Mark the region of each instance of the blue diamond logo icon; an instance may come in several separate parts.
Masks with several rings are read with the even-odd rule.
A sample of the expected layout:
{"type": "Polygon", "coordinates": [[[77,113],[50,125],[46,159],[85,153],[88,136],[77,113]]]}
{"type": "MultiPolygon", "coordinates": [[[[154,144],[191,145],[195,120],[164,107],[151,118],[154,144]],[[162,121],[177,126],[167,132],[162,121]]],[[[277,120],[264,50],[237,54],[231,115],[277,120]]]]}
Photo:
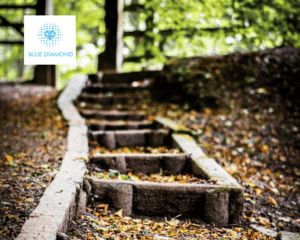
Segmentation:
{"type": "Polygon", "coordinates": [[[44,33],[44,36],[50,41],[56,36],[56,32],[54,30],[48,31],[50,30],[46,30],[44,33]]]}

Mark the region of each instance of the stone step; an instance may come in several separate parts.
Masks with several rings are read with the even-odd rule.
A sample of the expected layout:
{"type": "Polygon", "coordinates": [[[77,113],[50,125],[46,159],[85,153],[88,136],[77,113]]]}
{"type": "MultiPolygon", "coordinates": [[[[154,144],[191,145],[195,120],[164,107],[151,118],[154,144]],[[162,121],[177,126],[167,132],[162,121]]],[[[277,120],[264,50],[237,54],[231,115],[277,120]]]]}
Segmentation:
{"type": "MultiPolygon", "coordinates": [[[[126,185],[126,189],[131,189],[130,194],[130,209],[127,210],[128,215],[134,214],[138,215],[155,216],[177,215],[181,214],[187,217],[201,219],[208,223],[219,225],[236,224],[240,223],[243,210],[243,188],[226,172],[212,159],[207,157],[190,135],[177,133],[172,135],[173,147],[179,147],[185,154],[171,154],[166,164],[163,154],[157,157],[153,154],[104,154],[95,156],[91,161],[92,164],[101,164],[98,166],[119,170],[127,174],[127,168],[133,168],[136,173],[141,173],[149,174],[156,172],[160,169],[166,170],[170,167],[179,168],[171,171],[177,174],[186,173],[190,173],[196,176],[200,176],[206,181],[195,183],[177,183],[147,182],[139,180],[135,181],[131,181],[119,179],[101,179],[94,177],[87,178],[90,184],[92,194],[98,198],[97,201],[107,201],[112,203],[112,206],[119,208],[123,207],[116,204],[111,198],[111,192],[115,190],[116,186],[121,190],[122,186],[126,185]],[[215,184],[207,184],[212,181],[215,184]]],[[[129,139],[138,139],[137,135],[130,135],[126,134],[120,137],[125,137],[125,142],[129,139]]],[[[115,131],[116,137],[119,131],[115,131]]],[[[108,133],[103,131],[102,135],[108,133]]],[[[169,130],[169,136],[172,130],[169,130]]],[[[117,200],[119,196],[115,196],[117,200]]]]}
{"type": "MultiPolygon", "coordinates": [[[[189,218],[196,218],[201,219],[208,223],[219,225],[240,224],[243,210],[243,188],[226,172],[212,159],[207,157],[192,137],[190,129],[167,118],[161,117],[155,117],[155,122],[143,121],[98,121],[107,117],[122,119],[126,119],[126,112],[133,112],[143,107],[141,101],[133,105],[134,101],[128,102],[111,100],[109,104],[99,101],[92,101],[99,104],[81,103],[81,111],[84,116],[97,119],[88,120],[89,129],[89,138],[93,141],[97,141],[100,145],[110,149],[114,149],[126,147],[166,147],[179,149],[182,153],[178,154],[96,154],[89,160],[90,168],[95,173],[101,171],[117,170],[122,174],[127,174],[129,170],[134,174],[150,174],[162,172],[172,175],[190,174],[202,178],[202,181],[195,183],[172,182],[168,183],[147,182],[137,179],[133,181],[117,179],[101,179],[93,177],[87,177],[92,195],[97,197],[97,201],[108,201],[115,208],[124,210],[125,215],[164,216],[174,216],[181,214],[189,218]],[[111,112],[119,112],[115,115],[111,112]]],[[[130,91],[134,81],[138,80],[137,84],[142,83],[144,78],[152,78],[142,75],[145,73],[127,73],[123,74],[99,74],[91,78],[93,83],[85,89],[90,92],[95,92],[107,91],[112,86],[116,91],[130,91]]],[[[99,96],[99,94],[84,94],[88,96],[99,96]]],[[[122,96],[139,96],[128,93],[122,96]]],[[[118,94],[112,94],[112,98],[117,99],[118,94]]],[[[144,119],[145,113],[139,115],[144,119]]]]}
{"type": "Polygon", "coordinates": [[[141,121],[110,121],[102,120],[104,121],[92,119],[90,120],[88,120],[87,124],[89,129],[94,131],[101,130],[122,130],[131,129],[131,130],[135,129],[139,129],[152,128],[153,126],[153,122],[145,120],[141,121]]]}
{"type": "Polygon", "coordinates": [[[111,202],[113,206],[118,207],[120,210],[124,206],[116,206],[110,197],[111,187],[124,185],[131,186],[132,190],[130,196],[131,208],[128,215],[134,214],[148,216],[162,216],[160,217],[182,215],[191,218],[195,218],[205,220],[206,222],[218,225],[227,225],[229,222],[230,190],[221,188],[216,184],[202,184],[192,183],[188,184],[182,183],[163,183],[139,181],[113,180],[107,179],[101,179],[94,177],[87,177],[91,187],[91,192],[93,196],[97,196],[97,201],[106,202],[111,202]]]}
{"type": "Polygon", "coordinates": [[[149,89],[150,86],[149,83],[139,82],[134,82],[132,83],[95,83],[85,87],[82,91],[82,92],[89,93],[109,93],[107,92],[119,93],[132,92],[144,90],[149,89]]]}
{"type": "Polygon", "coordinates": [[[116,110],[106,111],[97,110],[87,109],[81,109],[80,112],[81,116],[88,119],[93,118],[101,120],[131,120],[140,121],[145,119],[145,112],[143,111],[120,111],[116,110]]]}
{"type": "Polygon", "coordinates": [[[92,141],[96,141],[101,145],[99,146],[104,146],[110,149],[122,148],[123,147],[147,146],[156,147],[163,146],[167,146],[171,144],[170,131],[163,129],[156,130],[146,129],[141,130],[128,130],[106,131],[101,130],[99,131],[89,131],[89,137],[92,141]]]}
{"type": "Polygon", "coordinates": [[[95,74],[89,74],[88,77],[90,81],[94,83],[98,82],[107,83],[131,83],[135,81],[141,81],[145,79],[150,79],[154,78],[159,75],[162,71],[144,71],[140,72],[136,72],[118,73],[108,73],[102,74],[104,73],[99,72],[95,74]]]}
{"type": "Polygon", "coordinates": [[[79,102],[78,104],[78,108],[80,111],[83,110],[92,110],[111,111],[141,111],[141,109],[143,109],[140,104],[118,104],[106,105],[95,103],[83,102],[79,102]]]}
{"type": "Polygon", "coordinates": [[[87,102],[98,103],[104,105],[123,104],[133,104],[137,102],[137,101],[141,99],[141,96],[138,94],[106,94],[108,95],[100,94],[96,94],[82,93],[79,97],[78,99],[81,101],[87,102]]]}
{"type": "Polygon", "coordinates": [[[144,174],[152,174],[160,172],[161,169],[170,175],[173,174],[173,175],[182,173],[186,167],[188,170],[188,155],[183,153],[177,154],[164,153],[162,154],[96,154],[90,159],[90,163],[97,165],[101,169],[106,169],[104,170],[112,169],[117,170],[121,173],[127,174],[127,169],[130,169],[133,174],[143,173],[144,174]],[[122,168],[122,166],[126,166],[125,171],[122,168]]]}

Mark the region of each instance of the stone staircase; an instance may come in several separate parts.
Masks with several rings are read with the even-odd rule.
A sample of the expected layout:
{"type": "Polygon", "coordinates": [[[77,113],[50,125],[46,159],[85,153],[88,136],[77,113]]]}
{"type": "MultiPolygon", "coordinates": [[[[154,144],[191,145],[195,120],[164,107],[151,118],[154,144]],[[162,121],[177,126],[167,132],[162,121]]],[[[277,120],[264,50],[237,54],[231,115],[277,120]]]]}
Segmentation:
{"type": "Polygon", "coordinates": [[[151,153],[131,154],[126,153],[94,154],[90,159],[88,165],[101,172],[115,170],[122,174],[127,174],[129,171],[134,174],[154,174],[162,171],[168,175],[192,174],[203,180],[203,184],[169,183],[157,183],[151,182],[102,179],[87,175],[83,189],[89,199],[101,202],[108,202],[114,209],[123,209],[126,215],[165,216],[172,216],[180,214],[185,217],[192,218],[200,218],[206,222],[221,225],[239,222],[242,214],[243,206],[243,190],[230,175],[225,172],[213,159],[208,158],[198,146],[191,135],[190,130],[164,117],[149,118],[147,109],[141,108],[142,104],[150,98],[149,91],[147,91],[150,87],[156,72],[139,73],[107,74],[91,74],[78,99],[78,108],[82,117],[87,119],[89,141],[95,142],[111,151],[121,148],[148,147],[154,148],[161,147],[178,149],[178,153],[165,153],[155,154],[151,153]]]}

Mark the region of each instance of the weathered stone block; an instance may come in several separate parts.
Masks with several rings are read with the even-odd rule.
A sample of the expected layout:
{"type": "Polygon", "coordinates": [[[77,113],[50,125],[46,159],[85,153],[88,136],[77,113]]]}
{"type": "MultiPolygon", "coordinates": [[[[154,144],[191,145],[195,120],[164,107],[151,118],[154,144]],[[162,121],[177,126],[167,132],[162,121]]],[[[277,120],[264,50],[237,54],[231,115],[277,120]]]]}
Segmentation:
{"type": "Polygon", "coordinates": [[[116,169],[122,174],[127,174],[127,170],[125,156],[123,155],[119,155],[121,156],[117,156],[116,159],[116,169]]]}
{"type": "Polygon", "coordinates": [[[229,223],[232,224],[240,224],[242,219],[243,208],[244,204],[243,190],[239,188],[237,189],[232,189],[230,190],[229,205],[229,223]]]}
{"type": "Polygon", "coordinates": [[[124,211],[124,215],[126,216],[130,216],[132,213],[132,208],[133,192],[132,185],[119,183],[120,184],[112,184],[109,189],[109,201],[112,205],[113,207],[117,208],[117,210],[123,209],[124,211]]]}
{"type": "Polygon", "coordinates": [[[149,146],[156,147],[162,146],[166,145],[166,141],[170,131],[169,130],[159,129],[160,130],[155,130],[150,132],[147,136],[148,141],[147,141],[149,146]]]}
{"type": "Polygon", "coordinates": [[[115,133],[112,131],[106,131],[103,136],[101,143],[106,147],[112,150],[112,149],[116,149],[117,145],[116,144],[116,140],[115,133]]]}
{"type": "Polygon", "coordinates": [[[91,192],[92,188],[90,183],[86,178],[83,182],[83,189],[86,193],[87,195],[87,200],[88,202],[91,195],[91,192]]]}
{"type": "Polygon", "coordinates": [[[229,202],[229,192],[224,189],[224,191],[219,189],[215,190],[209,190],[206,192],[205,201],[205,209],[204,218],[207,223],[210,223],[218,225],[224,225],[228,224],[229,218],[229,208],[228,210],[229,202]]]}
{"type": "Polygon", "coordinates": [[[87,193],[85,192],[81,189],[79,193],[77,204],[76,213],[77,217],[79,217],[81,215],[85,214],[86,210],[87,198],[87,193]]]}
{"type": "Polygon", "coordinates": [[[185,166],[187,161],[187,157],[183,155],[178,155],[176,156],[167,156],[163,158],[163,169],[167,171],[167,174],[174,175],[178,174],[182,172],[185,166]]]}
{"type": "Polygon", "coordinates": [[[126,158],[127,168],[131,169],[133,174],[143,173],[146,174],[158,173],[162,167],[162,158],[163,157],[154,155],[146,154],[134,154],[130,155],[127,155],[126,158]]]}
{"type": "Polygon", "coordinates": [[[123,147],[140,146],[145,146],[146,142],[145,132],[143,131],[128,130],[126,131],[115,131],[115,135],[117,146],[118,147],[123,147]]]}

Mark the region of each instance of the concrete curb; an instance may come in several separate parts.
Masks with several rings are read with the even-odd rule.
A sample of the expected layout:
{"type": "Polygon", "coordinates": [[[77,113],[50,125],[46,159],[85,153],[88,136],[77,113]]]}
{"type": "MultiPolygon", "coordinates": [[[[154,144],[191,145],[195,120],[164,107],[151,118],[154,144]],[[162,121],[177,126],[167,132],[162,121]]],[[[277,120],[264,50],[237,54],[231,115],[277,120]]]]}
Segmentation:
{"type": "Polygon", "coordinates": [[[46,190],[40,200],[40,203],[24,224],[19,235],[17,236],[17,240],[31,239],[42,240],[56,240],[58,232],[66,232],[68,225],[73,217],[76,213],[78,207],[77,200],[80,188],[81,187],[86,170],[85,161],[76,159],[88,158],[88,147],[87,128],[85,124],[85,120],[81,117],[74,105],[71,103],[77,98],[87,79],[85,76],[80,75],[73,78],[58,99],[58,105],[64,116],[69,121],[68,142],[67,152],[64,157],[60,170],[56,175],[54,180],[46,190]]]}

